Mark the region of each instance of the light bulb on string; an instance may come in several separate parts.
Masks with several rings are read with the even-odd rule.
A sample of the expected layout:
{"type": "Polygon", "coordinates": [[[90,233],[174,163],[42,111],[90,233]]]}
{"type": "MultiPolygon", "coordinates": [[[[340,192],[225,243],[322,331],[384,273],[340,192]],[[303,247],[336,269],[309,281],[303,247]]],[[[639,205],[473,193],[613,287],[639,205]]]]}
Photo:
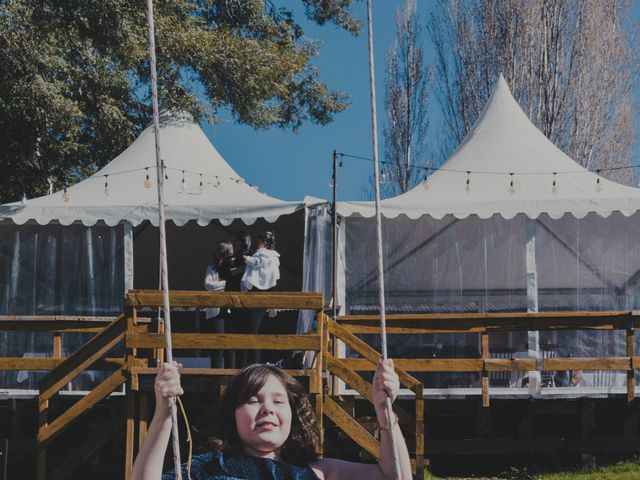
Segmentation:
{"type": "Polygon", "coordinates": [[[184,191],[185,189],[185,180],[184,176],[185,172],[186,171],[182,170],[181,188],[181,191],[184,191]]]}
{"type": "Polygon", "coordinates": [[[465,190],[468,194],[471,190],[470,181],[470,177],[471,171],[467,171],[467,176],[465,188],[465,190]]]}
{"type": "Polygon", "coordinates": [[[104,175],[105,179],[104,188],[104,193],[107,197],[110,194],[109,189],[108,179],[108,175],[104,175]]]}
{"type": "Polygon", "coordinates": [[[149,175],[149,167],[145,167],[146,173],[146,174],[144,182],[144,187],[147,189],[151,188],[151,183],[149,175]]]}
{"type": "Polygon", "coordinates": [[[340,156],[339,167],[343,167],[343,154],[340,154],[340,156]]]}
{"type": "Polygon", "coordinates": [[[600,174],[601,170],[599,169],[596,170],[597,175],[596,186],[596,192],[600,193],[603,189],[603,185],[601,183],[600,174]]]}
{"type": "Polygon", "coordinates": [[[422,183],[422,188],[425,189],[429,189],[430,186],[429,181],[429,174],[428,176],[429,169],[426,169],[426,173],[424,177],[424,181],[422,183]]]}
{"type": "Polygon", "coordinates": [[[508,189],[509,193],[512,194],[516,193],[517,190],[514,185],[514,178],[513,180],[514,173],[510,173],[510,185],[508,189]]]}
{"type": "Polygon", "coordinates": [[[552,193],[556,194],[557,192],[557,184],[556,180],[557,172],[553,172],[552,192],[552,193]]]}
{"type": "Polygon", "coordinates": [[[387,180],[384,170],[381,170],[380,173],[380,182],[381,184],[385,184],[387,180]]]}
{"type": "Polygon", "coordinates": [[[24,207],[27,203],[27,198],[26,193],[23,193],[22,200],[21,198],[21,203],[24,207]]]}
{"type": "Polygon", "coordinates": [[[200,178],[199,183],[198,192],[201,193],[203,192],[203,178],[202,174],[199,174],[200,178]]]}
{"type": "Polygon", "coordinates": [[[63,202],[68,203],[70,199],[70,195],[67,190],[67,189],[66,185],[63,190],[63,192],[62,196],[63,202]]]}

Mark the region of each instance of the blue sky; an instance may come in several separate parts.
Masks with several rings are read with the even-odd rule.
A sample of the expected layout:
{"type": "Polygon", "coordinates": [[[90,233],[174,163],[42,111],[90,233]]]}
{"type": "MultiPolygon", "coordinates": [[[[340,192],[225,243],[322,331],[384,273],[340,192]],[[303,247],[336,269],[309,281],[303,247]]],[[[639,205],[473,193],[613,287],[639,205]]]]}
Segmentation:
{"type": "MultiPolygon", "coordinates": [[[[366,1],[354,3],[354,14],[363,21],[363,30],[359,38],[331,25],[320,26],[302,20],[301,1],[289,2],[296,17],[304,27],[306,36],[321,41],[320,54],[313,63],[320,69],[321,79],[332,88],[347,93],[350,97],[350,108],[336,116],[333,123],[325,126],[306,124],[296,133],[280,130],[257,131],[249,127],[236,125],[229,121],[215,125],[203,125],[206,134],[221,154],[247,183],[258,185],[261,191],[284,200],[301,200],[306,195],[329,199],[331,195],[331,154],[333,150],[372,158],[371,123],[366,25],[366,1]]],[[[384,55],[395,39],[395,12],[401,0],[374,0],[373,4],[375,65],[378,105],[379,155],[383,157],[382,132],[385,116],[383,107],[384,87],[384,55]]],[[[372,173],[372,163],[346,158],[339,172],[338,200],[354,200],[364,198],[365,188],[372,173]]],[[[432,4],[431,0],[418,0],[419,11],[424,25],[432,4]]],[[[437,132],[438,118],[435,97],[431,104],[433,132],[437,132]]],[[[634,0],[632,19],[640,19],[640,2],[634,0]]],[[[430,53],[429,43],[425,37],[425,49],[430,53]]]]}
{"type": "MultiPolygon", "coordinates": [[[[325,126],[306,124],[296,133],[280,130],[259,131],[230,123],[203,126],[207,135],[221,154],[246,182],[258,185],[261,191],[284,200],[301,200],[306,194],[326,199],[331,197],[331,154],[334,149],[347,153],[371,157],[372,151],[367,42],[366,28],[356,37],[330,24],[321,27],[309,22],[302,22],[302,12],[299,8],[294,10],[297,19],[302,23],[307,37],[321,40],[320,54],[313,63],[318,66],[322,80],[332,88],[347,93],[350,97],[350,108],[336,116],[333,123],[325,126]]],[[[394,10],[401,3],[397,0],[374,1],[374,18],[375,58],[378,105],[378,125],[381,130],[383,117],[384,53],[393,42],[395,31],[394,10]]],[[[362,199],[363,190],[372,171],[372,163],[345,159],[339,175],[339,199],[362,199]]],[[[361,1],[354,4],[354,14],[363,20],[363,27],[366,27],[366,2],[361,1]]],[[[302,2],[296,1],[289,4],[299,6],[302,2]]]]}

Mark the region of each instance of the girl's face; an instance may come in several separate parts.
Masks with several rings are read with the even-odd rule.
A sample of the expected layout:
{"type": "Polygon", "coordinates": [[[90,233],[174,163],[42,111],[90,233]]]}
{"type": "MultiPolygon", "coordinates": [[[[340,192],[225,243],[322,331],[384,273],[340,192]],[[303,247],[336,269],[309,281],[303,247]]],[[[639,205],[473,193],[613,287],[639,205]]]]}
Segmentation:
{"type": "Polygon", "coordinates": [[[248,398],[246,402],[239,406],[235,411],[235,417],[238,434],[245,450],[248,455],[275,459],[279,458],[278,451],[288,438],[291,428],[292,413],[285,387],[277,377],[270,375],[263,386],[256,395],[248,398]]]}

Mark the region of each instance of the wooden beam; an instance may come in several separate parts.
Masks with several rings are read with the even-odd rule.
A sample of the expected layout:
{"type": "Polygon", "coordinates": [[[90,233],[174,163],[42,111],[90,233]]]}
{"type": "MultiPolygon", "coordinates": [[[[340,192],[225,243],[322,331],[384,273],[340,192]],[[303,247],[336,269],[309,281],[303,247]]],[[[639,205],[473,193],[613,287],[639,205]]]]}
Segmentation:
{"type": "MultiPolygon", "coordinates": [[[[0,359],[0,371],[51,371],[63,363],[67,359],[61,358],[45,358],[5,357],[0,359]]],[[[105,358],[95,362],[91,367],[92,370],[115,370],[124,366],[124,360],[120,358],[105,358]]]]}
{"type": "MultiPolygon", "coordinates": [[[[329,372],[336,375],[349,385],[368,401],[373,402],[371,389],[372,385],[354,371],[345,366],[342,362],[331,354],[327,354],[327,365],[329,372]]],[[[396,413],[401,424],[409,427],[409,433],[415,434],[415,421],[404,409],[400,408],[397,404],[393,404],[393,409],[396,413]]]]}
{"type": "MultiPolygon", "coordinates": [[[[323,310],[323,293],[307,292],[217,292],[195,291],[170,291],[170,303],[172,307],[198,307],[202,308],[211,307],[254,308],[283,308],[300,309],[323,310]]],[[[162,292],[157,290],[129,290],[125,302],[127,306],[142,307],[157,307],[163,305],[162,292]]]]}
{"type": "Polygon", "coordinates": [[[124,337],[124,333],[126,326],[126,320],[124,316],[120,316],[103,331],[90,340],[71,356],[66,359],[58,366],[54,372],[50,372],[40,383],[40,397],[50,398],[54,395],[66,384],[108,352],[124,337]]]}
{"type": "MultiPolygon", "coordinates": [[[[410,372],[483,372],[483,359],[450,358],[404,359],[395,358],[394,363],[397,367],[410,372]]],[[[631,369],[632,360],[626,357],[605,357],[583,358],[570,357],[572,358],[558,358],[546,359],[542,361],[543,370],[595,370],[614,371],[631,369]]],[[[537,371],[536,359],[485,359],[485,367],[488,372],[497,371],[537,371]]],[[[371,371],[375,369],[368,359],[358,358],[340,359],[347,366],[356,371],[371,371]]],[[[633,363],[638,366],[640,358],[634,356],[633,363]]]]}
{"type": "MultiPolygon", "coordinates": [[[[330,319],[327,319],[328,332],[336,336],[351,348],[375,365],[377,364],[379,358],[381,358],[381,354],[379,353],[359,338],[349,332],[336,322],[330,319]]],[[[401,384],[410,388],[422,383],[418,380],[409,374],[396,364],[394,359],[395,370],[399,377],[401,384]]]]}
{"type": "Polygon", "coordinates": [[[43,448],[52,440],[63,432],[70,425],[76,421],[99,402],[108,396],[126,380],[123,370],[117,370],[88,394],[80,399],[71,407],[47,426],[39,428],[37,437],[39,448],[43,448]]]}
{"type": "MultiPolygon", "coordinates": [[[[173,349],[250,349],[273,350],[311,350],[316,351],[320,350],[321,343],[319,335],[293,335],[285,334],[281,335],[259,334],[213,334],[191,333],[173,333],[172,337],[173,349]]],[[[165,348],[165,335],[156,333],[126,333],[125,348],[165,348]]]]}
{"type": "Polygon", "coordinates": [[[377,459],[380,459],[380,445],[377,439],[371,435],[368,431],[346,412],[333,400],[329,396],[325,396],[324,403],[324,414],[331,420],[355,442],[366,451],[377,459]]]}
{"type": "MultiPolygon", "coordinates": [[[[241,371],[241,369],[220,369],[198,368],[181,368],[180,371],[181,376],[195,375],[204,376],[210,376],[214,377],[219,376],[225,376],[230,377],[235,375],[241,371]]],[[[284,372],[294,377],[309,377],[313,378],[316,374],[316,369],[283,369],[284,372]]],[[[130,370],[133,375],[144,375],[155,376],[158,371],[158,367],[134,367],[130,370]]]]}
{"type": "MultiPolygon", "coordinates": [[[[482,359],[403,359],[395,358],[393,361],[396,367],[405,371],[412,372],[478,372],[482,371],[482,359]]],[[[348,358],[340,360],[348,367],[356,371],[375,371],[375,364],[372,364],[370,360],[365,358],[348,358]]],[[[535,371],[535,358],[533,362],[535,371]]],[[[525,370],[524,366],[520,367],[525,370]]]]}
{"type": "Polygon", "coordinates": [[[100,323],[107,325],[115,320],[118,317],[108,316],[85,316],[63,315],[0,315],[0,330],[4,329],[1,324],[4,322],[13,322],[17,321],[24,322],[67,322],[78,323],[93,322],[100,323]]]}
{"type": "MultiPolygon", "coordinates": [[[[497,312],[479,313],[407,314],[389,314],[384,317],[390,322],[397,320],[410,319],[428,320],[436,320],[477,319],[501,319],[506,320],[514,318],[519,319],[531,319],[531,318],[564,320],[574,318],[588,318],[596,319],[600,318],[604,319],[614,317],[625,319],[629,318],[640,319],[640,313],[633,311],[564,311],[560,312],[517,312],[501,313],[497,312]]],[[[370,314],[368,315],[354,315],[338,316],[338,323],[345,321],[375,321],[379,322],[379,315],[370,314]]]]}

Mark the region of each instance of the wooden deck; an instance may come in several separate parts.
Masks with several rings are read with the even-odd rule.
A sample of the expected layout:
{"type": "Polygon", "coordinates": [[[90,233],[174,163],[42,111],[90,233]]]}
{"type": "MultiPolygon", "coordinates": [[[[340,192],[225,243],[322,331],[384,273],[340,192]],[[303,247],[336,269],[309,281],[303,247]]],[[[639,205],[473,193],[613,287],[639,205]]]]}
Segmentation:
{"type": "MultiPolygon", "coordinates": [[[[618,450],[617,446],[638,445],[638,419],[634,371],[640,367],[640,358],[635,351],[635,332],[640,322],[637,312],[558,312],[533,314],[387,315],[388,333],[394,335],[443,334],[464,333],[478,336],[481,352],[473,358],[393,358],[405,393],[395,407],[412,454],[413,469],[419,477],[425,465],[425,457],[465,451],[499,452],[499,442],[508,442],[510,451],[548,448],[618,450]],[[492,358],[491,333],[520,331],[621,330],[626,334],[626,355],[617,357],[579,358],[492,358]],[[513,413],[520,441],[489,437],[496,419],[507,406],[546,398],[556,413],[567,405],[581,405],[576,411],[584,426],[575,439],[560,438],[549,442],[531,437],[531,413],[513,413]],[[526,389],[491,387],[489,378],[497,372],[541,372],[564,370],[626,371],[626,386],[601,392],[593,389],[546,389],[536,392],[526,389]],[[589,438],[589,422],[594,422],[595,398],[604,396],[625,404],[624,434],[605,439],[589,438]],[[452,439],[443,438],[434,419],[443,408],[438,398],[454,409],[461,405],[462,413],[443,411],[444,417],[458,418],[464,424],[472,415],[476,438],[458,444],[452,439]],[[427,389],[415,376],[427,372],[476,373],[480,379],[478,388],[427,389]],[[438,438],[429,439],[432,431],[438,438]],[[465,411],[472,404],[472,413],[465,411]]],[[[116,318],[74,317],[0,317],[0,331],[45,331],[54,334],[51,358],[0,358],[0,371],[49,371],[40,384],[38,403],[37,463],[38,480],[71,478],[78,466],[115,437],[125,435],[123,477],[128,479],[134,457],[144,439],[152,411],[152,379],[164,355],[163,325],[140,314],[163,304],[160,291],[131,291],[127,294],[124,313],[116,318]],[[124,385],[126,395],[122,409],[95,428],[92,435],[69,449],[67,458],[47,457],[47,452],[60,449],[60,438],[124,385]],[[60,397],[74,378],[88,370],[106,371],[105,379],[72,404],[60,397]],[[67,358],[63,358],[62,334],[73,332],[95,333],[92,339],[67,358]],[[109,356],[116,345],[124,346],[124,355],[113,358],[109,356]]],[[[344,316],[334,320],[324,314],[321,293],[280,292],[246,293],[173,291],[171,295],[172,308],[206,308],[210,307],[300,309],[316,311],[317,330],[305,335],[281,334],[217,334],[173,331],[173,347],[206,353],[219,349],[252,349],[314,352],[311,366],[287,371],[307,385],[324,434],[327,421],[372,457],[380,456],[375,424],[357,405],[370,400],[369,375],[381,355],[358,336],[379,333],[378,318],[372,315],[344,316]],[[352,353],[345,359],[345,346],[352,353]]],[[[236,369],[184,368],[182,373],[186,390],[194,392],[221,388],[236,369]]],[[[540,409],[530,402],[525,409],[540,409]]]]}

